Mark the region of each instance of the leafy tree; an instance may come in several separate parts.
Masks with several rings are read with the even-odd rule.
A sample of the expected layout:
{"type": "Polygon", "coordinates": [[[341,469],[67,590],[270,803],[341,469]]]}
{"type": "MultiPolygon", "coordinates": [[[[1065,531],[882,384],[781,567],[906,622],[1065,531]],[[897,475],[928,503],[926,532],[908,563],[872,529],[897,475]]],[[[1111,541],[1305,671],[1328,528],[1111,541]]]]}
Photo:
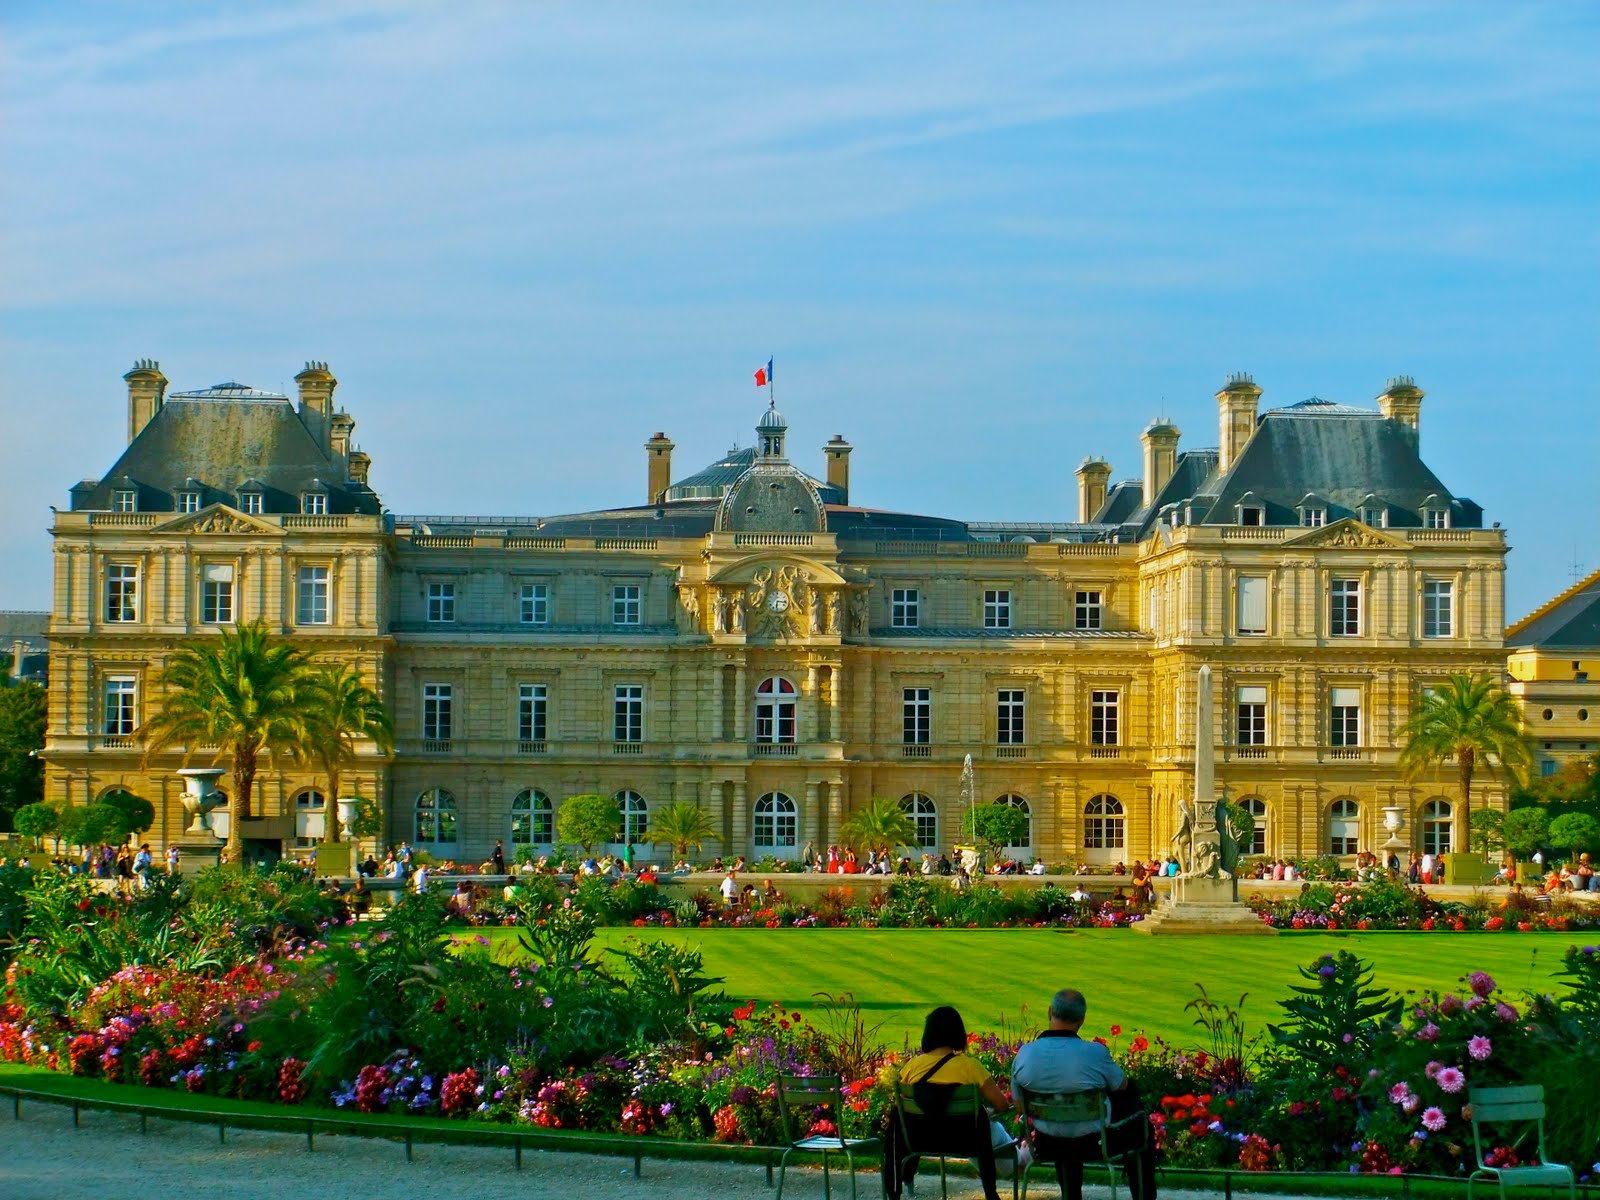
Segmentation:
{"type": "Polygon", "coordinates": [[[42,848],[42,839],[55,831],[59,820],[59,812],[54,806],[41,802],[23,806],[14,815],[14,824],[17,832],[34,839],[36,846],[42,848]]]}
{"type": "Polygon", "coordinates": [[[314,669],[307,678],[306,735],[299,747],[302,756],[316,759],[328,781],[326,842],[339,842],[341,835],[337,806],[342,772],[356,761],[358,742],[370,740],[385,757],[392,752],[394,743],[393,725],[379,696],[363,682],[360,672],[350,664],[328,664],[314,669]]]}
{"type": "Polygon", "coordinates": [[[1416,711],[1399,731],[1402,747],[1398,762],[1408,778],[1415,778],[1432,766],[1454,760],[1461,788],[1462,817],[1469,830],[1471,786],[1478,765],[1493,769],[1496,765],[1514,774],[1531,763],[1531,754],[1515,701],[1489,675],[1450,675],[1442,686],[1424,692],[1416,711]]]}
{"type": "Polygon", "coordinates": [[[683,857],[691,846],[698,851],[705,841],[718,837],[718,832],[710,814],[696,804],[680,801],[667,805],[652,814],[649,827],[644,836],[645,840],[654,844],[669,844],[675,857],[683,857]]]}
{"type": "Polygon", "coordinates": [[[1568,813],[1554,818],[1550,823],[1548,835],[1552,845],[1573,855],[1590,850],[1600,845],[1600,821],[1584,813],[1568,813]]]}
{"type": "Polygon", "coordinates": [[[1484,854],[1505,847],[1504,827],[1507,814],[1499,809],[1485,808],[1472,813],[1470,819],[1469,842],[1471,848],[1484,854]]]}
{"type": "Polygon", "coordinates": [[[119,840],[125,840],[128,835],[141,833],[149,829],[155,820],[155,806],[149,801],[122,790],[114,790],[102,797],[98,804],[110,807],[119,814],[121,825],[125,831],[119,840]]]}
{"type": "Polygon", "coordinates": [[[1027,836],[1028,818],[1022,811],[1008,804],[996,802],[987,804],[974,804],[967,811],[964,821],[964,829],[968,837],[985,844],[997,852],[1008,846],[1018,845],[1027,836]]]}
{"type": "Polygon", "coordinates": [[[86,844],[81,837],[86,809],[82,806],[66,806],[59,810],[55,827],[53,831],[58,854],[62,845],[79,846],[86,844]]]}
{"type": "Polygon", "coordinates": [[[856,848],[876,846],[913,846],[919,844],[914,820],[894,799],[874,797],[866,805],[851,812],[841,824],[836,837],[843,843],[856,848]]]}
{"type": "Polygon", "coordinates": [[[1526,859],[1547,843],[1550,833],[1550,819],[1546,809],[1539,806],[1530,806],[1512,810],[1506,817],[1503,826],[1503,835],[1507,849],[1519,859],[1526,859]]]}
{"type": "Polygon", "coordinates": [[[304,651],[272,638],[264,622],[256,621],[222,633],[219,639],[191,643],[181,647],[159,677],[165,692],[158,713],[139,731],[145,742],[145,758],[172,746],[184,746],[184,761],[205,747],[218,747],[213,762],[229,761],[233,785],[229,800],[230,823],[227,850],[231,863],[242,863],[243,823],[249,816],[255,776],[262,755],[293,750],[307,742],[305,703],[308,692],[308,659],[304,651]]]}
{"type": "Polygon", "coordinates": [[[30,680],[0,689],[0,829],[5,828],[12,813],[25,806],[43,800],[44,762],[36,753],[44,747],[47,718],[47,696],[44,688],[30,680]]]}
{"type": "Polygon", "coordinates": [[[357,803],[355,815],[349,829],[350,833],[357,838],[376,838],[383,832],[383,813],[380,805],[368,798],[356,797],[357,803]]]}
{"type": "Polygon", "coordinates": [[[580,845],[586,853],[596,844],[608,842],[616,837],[622,814],[612,797],[596,794],[582,794],[566,798],[559,807],[556,816],[557,836],[562,842],[580,845]]]}

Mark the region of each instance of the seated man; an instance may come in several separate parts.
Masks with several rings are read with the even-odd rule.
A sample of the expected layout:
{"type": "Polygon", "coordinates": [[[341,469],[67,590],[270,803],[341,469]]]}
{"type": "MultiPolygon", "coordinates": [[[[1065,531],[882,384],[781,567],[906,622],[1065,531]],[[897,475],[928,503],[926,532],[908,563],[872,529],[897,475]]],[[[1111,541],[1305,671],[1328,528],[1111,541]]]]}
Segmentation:
{"type": "MultiPolygon", "coordinates": [[[[1078,1034],[1086,1014],[1086,1000],[1079,991],[1064,988],[1051,999],[1048,1029],[1018,1051],[1012,1070],[1012,1085],[1036,1093],[1061,1094],[1102,1088],[1110,1094],[1112,1120],[1139,1116],[1107,1138],[1111,1153],[1125,1161],[1132,1200],[1153,1200],[1156,1195],[1153,1153],[1149,1146],[1148,1121],[1137,1093],[1103,1043],[1082,1040],[1078,1034]]],[[[1083,1161],[1100,1158],[1098,1129],[1092,1124],[1041,1122],[1035,1122],[1033,1144],[1042,1156],[1056,1160],[1058,1180],[1064,1200],[1083,1200],[1083,1161]]]]}

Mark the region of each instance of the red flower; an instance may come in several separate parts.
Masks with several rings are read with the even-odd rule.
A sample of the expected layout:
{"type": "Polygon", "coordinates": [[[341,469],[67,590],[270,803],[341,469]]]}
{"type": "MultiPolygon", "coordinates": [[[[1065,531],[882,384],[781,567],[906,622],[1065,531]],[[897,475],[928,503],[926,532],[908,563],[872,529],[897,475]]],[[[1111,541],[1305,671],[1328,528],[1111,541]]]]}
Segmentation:
{"type": "Polygon", "coordinates": [[[1116,1037],[1122,1035],[1122,1027],[1118,1024],[1113,1024],[1110,1028],[1110,1032],[1111,1036],[1116,1037]]]}

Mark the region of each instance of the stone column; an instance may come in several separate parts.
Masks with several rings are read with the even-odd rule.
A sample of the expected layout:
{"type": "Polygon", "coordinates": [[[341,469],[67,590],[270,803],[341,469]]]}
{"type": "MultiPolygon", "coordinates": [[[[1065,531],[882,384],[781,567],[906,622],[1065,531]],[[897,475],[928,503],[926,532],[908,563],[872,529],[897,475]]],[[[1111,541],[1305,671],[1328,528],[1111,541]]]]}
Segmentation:
{"type": "Polygon", "coordinates": [[[747,797],[747,784],[742,780],[735,780],[732,787],[729,854],[733,857],[750,854],[750,815],[747,797]]]}
{"type": "Polygon", "coordinates": [[[744,743],[748,741],[749,704],[747,702],[749,692],[748,683],[748,672],[745,662],[741,660],[738,664],[735,673],[734,721],[733,742],[744,743]]]}
{"type": "Polygon", "coordinates": [[[819,798],[820,782],[809,779],[805,784],[804,797],[801,804],[798,837],[801,848],[808,841],[823,843],[823,833],[820,823],[819,798]]]}

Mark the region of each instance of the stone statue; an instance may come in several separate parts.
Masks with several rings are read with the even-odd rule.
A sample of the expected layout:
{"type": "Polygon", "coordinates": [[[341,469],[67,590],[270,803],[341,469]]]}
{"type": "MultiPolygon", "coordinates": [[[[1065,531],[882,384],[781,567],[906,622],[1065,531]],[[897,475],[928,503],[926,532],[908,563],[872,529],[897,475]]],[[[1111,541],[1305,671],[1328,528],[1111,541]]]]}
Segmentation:
{"type": "Polygon", "coordinates": [[[698,595],[695,589],[689,586],[680,586],[678,592],[683,618],[682,624],[685,631],[692,632],[698,628],[700,611],[698,595]]]}
{"type": "Polygon", "coordinates": [[[1222,827],[1225,820],[1224,806],[1216,799],[1215,787],[1214,750],[1215,737],[1210,666],[1204,664],[1199,671],[1196,707],[1195,789],[1192,807],[1179,803],[1181,818],[1177,840],[1187,837],[1187,854],[1180,844],[1179,859],[1186,877],[1231,880],[1233,876],[1224,847],[1232,839],[1222,827]]]}
{"type": "Polygon", "coordinates": [[[738,597],[731,605],[732,611],[732,624],[731,631],[737,633],[743,632],[745,627],[745,607],[738,597]]]}
{"type": "Polygon", "coordinates": [[[849,600],[850,629],[853,634],[864,634],[867,628],[868,614],[868,597],[864,591],[856,591],[851,593],[849,600]]]}
{"type": "Polygon", "coordinates": [[[732,605],[729,593],[725,590],[719,589],[716,594],[716,607],[715,628],[717,632],[728,632],[731,627],[731,618],[730,609],[732,605]]]}
{"type": "Polygon", "coordinates": [[[839,633],[840,604],[839,596],[836,591],[828,594],[826,600],[826,620],[823,632],[839,633]]]}

